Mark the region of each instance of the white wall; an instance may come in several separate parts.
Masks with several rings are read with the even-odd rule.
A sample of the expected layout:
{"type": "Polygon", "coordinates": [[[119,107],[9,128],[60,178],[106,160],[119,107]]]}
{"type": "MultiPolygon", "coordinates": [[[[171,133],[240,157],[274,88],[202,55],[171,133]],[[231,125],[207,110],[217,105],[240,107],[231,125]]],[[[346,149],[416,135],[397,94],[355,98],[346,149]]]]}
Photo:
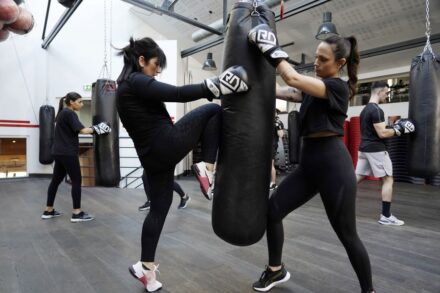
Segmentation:
{"type": "MultiPolygon", "coordinates": [[[[55,38],[47,50],[41,48],[42,42],[41,38],[46,10],[47,1],[26,1],[25,5],[27,9],[33,13],[36,23],[34,29],[27,35],[22,36],[14,35],[4,42],[0,43],[0,120],[30,120],[32,124],[38,124],[38,117],[39,107],[44,104],[48,104],[58,108],[58,98],[70,91],[76,91],[86,98],[91,96],[91,92],[83,89],[84,85],[89,85],[98,78],[102,69],[104,56],[104,1],[100,0],[82,1],[82,3],[55,38]]],[[[112,1],[112,25],[110,31],[110,19],[107,20],[107,38],[112,40],[114,47],[121,48],[127,44],[130,36],[137,38],[148,36],[158,41],[161,46],[165,46],[166,37],[144,24],[130,9],[131,5],[121,1],[112,1]]],[[[38,160],[39,146],[39,133],[38,128],[24,128],[0,127],[0,137],[27,137],[27,143],[28,173],[52,173],[52,165],[41,165],[38,160]]],[[[168,67],[159,79],[171,84],[182,84],[184,74],[176,74],[182,71],[182,62],[180,56],[180,50],[175,40],[168,55],[168,67]]],[[[46,33],[47,37],[65,9],[57,1],[52,1],[46,33]]],[[[108,67],[111,79],[116,79],[122,67],[122,58],[115,56],[115,49],[108,53],[108,67]]],[[[167,103],[170,114],[178,120],[183,114],[183,105],[178,106],[173,103],[167,103]]],[[[108,10],[110,1],[106,1],[108,10]]]]}

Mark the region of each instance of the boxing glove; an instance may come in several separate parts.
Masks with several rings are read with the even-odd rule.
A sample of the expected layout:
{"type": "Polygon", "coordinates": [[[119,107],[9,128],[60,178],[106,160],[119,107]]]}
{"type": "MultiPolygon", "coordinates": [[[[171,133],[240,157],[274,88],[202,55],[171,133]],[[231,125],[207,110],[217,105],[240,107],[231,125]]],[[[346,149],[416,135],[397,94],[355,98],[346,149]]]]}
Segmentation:
{"type": "Polygon", "coordinates": [[[248,86],[247,84],[248,80],[247,73],[242,66],[232,66],[224,71],[220,76],[206,79],[203,84],[210,93],[211,94],[208,98],[211,102],[213,98],[219,98],[220,96],[248,91],[248,86]]]}
{"type": "Polygon", "coordinates": [[[91,126],[92,130],[93,128],[93,133],[98,135],[107,134],[111,132],[111,128],[109,124],[106,122],[102,122],[96,125],[91,126]]]}
{"type": "Polygon", "coordinates": [[[266,24],[260,24],[250,30],[248,34],[248,38],[249,42],[257,46],[263,54],[266,59],[270,64],[276,68],[281,61],[289,59],[288,54],[281,49],[278,45],[277,37],[270,27],[266,24]]]}
{"type": "Polygon", "coordinates": [[[399,119],[394,123],[393,127],[392,127],[394,131],[396,136],[400,136],[403,134],[409,134],[414,132],[415,130],[415,126],[413,122],[408,119],[399,119]]]}

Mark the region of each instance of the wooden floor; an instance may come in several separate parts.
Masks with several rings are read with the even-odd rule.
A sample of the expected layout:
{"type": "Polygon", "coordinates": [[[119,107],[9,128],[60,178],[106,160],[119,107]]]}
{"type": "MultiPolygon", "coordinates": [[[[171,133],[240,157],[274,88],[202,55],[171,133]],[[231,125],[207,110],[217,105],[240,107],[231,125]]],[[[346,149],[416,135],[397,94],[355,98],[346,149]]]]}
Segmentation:
{"type": "MultiPolygon", "coordinates": [[[[134,190],[111,188],[83,188],[83,209],[97,217],[93,222],[70,224],[71,199],[70,186],[64,183],[60,186],[55,206],[65,214],[57,219],[39,220],[46,198],[46,191],[50,180],[33,178],[0,181],[0,293],[42,293],[51,292],[74,293],[113,293],[144,292],[140,283],[132,278],[126,267],[138,260],[140,255],[140,233],[145,212],[138,212],[137,207],[144,202],[145,196],[140,189],[134,190]]],[[[431,292],[440,293],[440,189],[437,187],[395,183],[395,202],[392,207],[393,213],[407,223],[401,227],[380,226],[377,221],[380,212],[379,183],[370,181],[359,185],[357,208],[358,231],[370,255],[374,285],[378,293],[431,292]]],[[[195,293],[202,292],[253,292],[251,284],[258,279],[267,260],[265,237],[258,243],[249,247],[237,247],[226,243],[214,234],[210,222],[211,203],[203,198],[193,176],[178,180],[192,199],[187,209],[177,210],[178,199],[176,195],[162,235],[157,253],[157,260],[160,264],[159,280],[165,285],[161,292],[195,293]]],[[[285,219],[285,234],[284,261],[292,276],[288,282],[270,291],[303,293],[316,292],[360,292],[358,283],[345,252],[329,225],[319,195],[285,219]]]]}

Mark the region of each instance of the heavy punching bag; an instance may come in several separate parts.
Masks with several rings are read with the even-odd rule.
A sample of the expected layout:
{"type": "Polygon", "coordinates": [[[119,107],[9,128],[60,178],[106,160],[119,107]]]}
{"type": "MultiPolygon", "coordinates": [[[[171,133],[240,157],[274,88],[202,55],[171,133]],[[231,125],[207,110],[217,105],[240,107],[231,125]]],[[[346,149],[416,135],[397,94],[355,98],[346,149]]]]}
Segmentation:
{"type": "Polygon", "coordinates": [[[298,164],[299,162],[301,144],[300,127],[300,119],[299,112],[295,110],[292,110],[288,115],[288,128],[289,150],[289,159],[292,164],[298,164]]]}
{"type": "Polygon", "coordinates": [[[412,61],[410,73],[410,79],[409,118],[415,123],[415,132],[410,137],[408,162],[409,174],[413,176],[426,178],[440,173],[440,75],[440,56],[436,56],[431,50],[426,50],[420,55],[415,57],[412,61]]]}
{"type": "Polygon", "coordinates": [[[54,107],[48,105],[44,105],[40,107],[39,112],[39,162],[42,164],[51,164],[54,160],[52,153],[52,149],[54,137],[55,110],[54,107]]]}
{"type": "Polygon", "coordinates": [[[275,70],[264,58],[257,47],[248,43],[247,35],[251,28],[262,23],[267,23],[273,28],[275,27],[274,14],[266,5],[260,5],[254,9],[251,2],[239,2],[233,5],[227,24],[223,58],[223,69],[239,64],[247,70],[250,86],[250,91],[244,94],[230,95],[222,97],[221,102],[223,113],[221,139],[218,156],[212,213],[212,223],[214,231],[220,238],[234,245],[250,245],[258,241],[264,234],[266,227],[270,178],[271,160],[272,135],[275,107],[275,70]]]}
{"type": "Polygon", "coordinates": [[[98,79],[92,86],[92,107],[93,123],[94,125],[104,121],[109,123],[112,130],[108,135],[94,135],[94,141],[95,175],[97,185],[111,187],[118,186],[120,179],[119,146],[119,117],[116,110],[116,82],[108,79],[98,79]]]}

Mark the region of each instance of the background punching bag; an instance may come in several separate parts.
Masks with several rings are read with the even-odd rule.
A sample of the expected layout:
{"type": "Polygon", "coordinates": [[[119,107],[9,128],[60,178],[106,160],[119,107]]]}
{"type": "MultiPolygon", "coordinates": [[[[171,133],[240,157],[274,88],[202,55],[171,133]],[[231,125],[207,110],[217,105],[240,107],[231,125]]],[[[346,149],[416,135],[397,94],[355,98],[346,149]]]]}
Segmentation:
{"type": "Polygon", "coordinates": [[[42,105],[39,110],[39,130],[40,134],[39,139],[39,162],[42,164],[51,164],[54,160],[52,153],[52,149],[54,136],[55,111],[54,107],[47,105],[42,105]]]}
{"type": "Polygon", "coordinates": [[[298,164],[300,155],[301,144],[300,127],[299,122],[300,124],[300,119],[299,112],[295,110],[291,111],[288,115],[288,128],[289,150],[289,159],[292,164],[298,164]]]}
{"type": "Polygon", "coordinates": [[[96,185],[112,187],[119,185],[120,177],[119,146],[119,117],[116,110],[116,82],[108,79],[98,79],[92,86],[92,107],[93,123],[94,125],[104,121],[108,122],[112,130],[111,133],[104,135],[94,135],[94,148],[95,170],[96,185]]]}
{"type": "Polygon", "coordinates": [[[440,172],[440,74],[440,56],[433,55],[429,50],[425,50],[422,54],[414,58],[411,65],[410,80],[409,119],[413,120],[415,125],[415,132],[410,137],[408,162],[409,174],[418,177],[428,177],[433,176],[440,172]]]}
{"type": "Polygon", "coordinates": [[[221,102],[223,113],[221,139],[218,158],[212,212],[212,223],[214,231],[220,238],[234,245],[250,245],[262,238],[266,228],[267,207],[270,179],[272,137],[275,107],[275,70],[264,58],[257,47],[248,43],[247,35],[251,28],[262,23],[267,23],[274,29],[274,14],[266,5],[257,7],[259,15],[251,16],[253,7],[251,2],[238,2],[232,7],[226,29],[223,63],[223,69],[236,65],[242,65],[246,70],[249,78],[250,92],[222,97],[221,102]]]}

